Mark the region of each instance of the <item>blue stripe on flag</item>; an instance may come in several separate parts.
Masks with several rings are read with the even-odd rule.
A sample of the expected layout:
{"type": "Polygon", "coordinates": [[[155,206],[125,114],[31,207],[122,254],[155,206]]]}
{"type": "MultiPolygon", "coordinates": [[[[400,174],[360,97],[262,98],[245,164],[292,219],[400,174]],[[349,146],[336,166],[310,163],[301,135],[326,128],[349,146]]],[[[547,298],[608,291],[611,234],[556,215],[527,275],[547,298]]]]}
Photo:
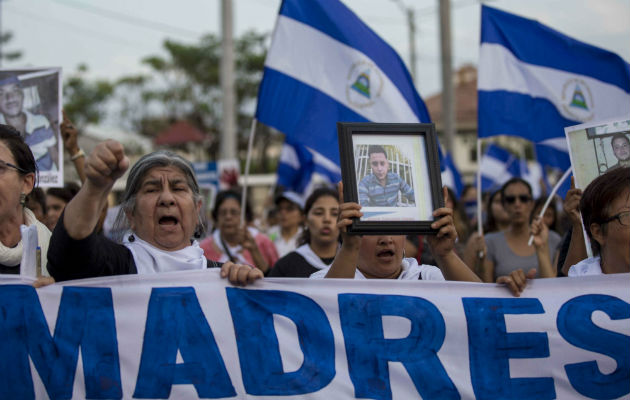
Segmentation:
{"type": "Polygon", "coordinates": [[[534,20],[528,19],[487,6],[482,6],[481,43],[497,43],[507,48],[520,60],[527,63],[561,70],[592,77],[616,86],[630,94],[630,66],[621,57],[614,53],[574,39],[563,34],[534,20]]]}
{"type": "Polygon", "coordinates": [[[329,96],[295,79],[269,68],[264,69],[265,78],[262,82],[259,89],[259,99],[267,99],[258,102],[256,117],[264,123],[284,133],[288,136],[299,135],[299,143],[314,149],[335,163],[339,164],[336,123],[338,121],[367,122],[365,118],[346,107],[329,96]]]}
{"type": "MultiPolygon", "coordinates": [[[[414,87],[410,85],[411,77],[400,57],[393,48],[386,43],[354,14],[351,10],[338,0],[311,1],[293,0],[284,0],[280,14],[310,26],[335,39],[361,52],[371,59],[388,77],[400,92],[420,121],[428,123],[430,119],[427,109],[414,87]]],[[[403,121],[390,121],[394,122],[405,122],[403,121]]]]}
{"type": "Polygon", "coordinates": [[[502,134],[522,137],[535,142],[539,142],[549,138],[564,136],[564,127],[579,124],[580,122],[567,119],[562,116],[551,102],[543,98],[537,98],[513,92],[501,91],[478,91],[478,136],[482,138],[502,134]]]}

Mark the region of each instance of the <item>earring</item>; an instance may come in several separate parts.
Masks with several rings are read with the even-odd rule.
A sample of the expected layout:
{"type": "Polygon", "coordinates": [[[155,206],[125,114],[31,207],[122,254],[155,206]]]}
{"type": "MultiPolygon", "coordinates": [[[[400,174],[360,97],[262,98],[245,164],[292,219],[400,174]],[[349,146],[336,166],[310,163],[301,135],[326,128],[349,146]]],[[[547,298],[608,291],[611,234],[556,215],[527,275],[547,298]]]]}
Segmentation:
{"type": "Polygon", "coordinates": [[[20,205],[25,206],[26,199],[26,195],[25,193],[21,193],[20,196],[20,205]]]}
{"type": "Polygon", "coordinates": [[[134,242],[135,240],[135,238],[133,234],[130,234],[128,238],[129,243],[130,242],[134,242]]]}

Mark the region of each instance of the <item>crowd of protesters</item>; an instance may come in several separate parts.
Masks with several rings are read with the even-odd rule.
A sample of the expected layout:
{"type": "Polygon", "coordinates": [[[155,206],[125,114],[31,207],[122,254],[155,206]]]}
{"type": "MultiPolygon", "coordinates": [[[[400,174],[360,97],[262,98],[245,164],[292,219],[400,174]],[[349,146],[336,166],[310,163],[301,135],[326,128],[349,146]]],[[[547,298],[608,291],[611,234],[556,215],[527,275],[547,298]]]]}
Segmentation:
{"type": "Polygon", "coordinates": [[[268,214],[277,216],[277,224],[264,229],[256,225],[248,201],[243,202],[238,187],[219,192],[215,198],[210,232],[201,215],[202,201],[198,183],[190,163],[176,154],[164,150],[145,155],[131,167],[122,144],[111,140],[98,144],[89,156],[78,148],[76,129],[65,116],[60,128],[64,145],[76,167],[82,186],[71,183],[62,188],[52,188],[45,192],[36,187],[37,164],[29,148],[16,130],[0,124],[0,273],[19,273],[23,250],[20,226],[35,226],[42,257],[41,284],[80,278],[122,274],[138,274],[221,267],[221,276],[236,284],[247,284],[264,276],[275,277],[430,280],[452,280],[505,283],[516,296],[523,290],[528,279],[630,272],[630,167],[619,166],[598,177],[584,191],[571,187],[560,209],[553,201],[542,218],[538,218],[544,199],[533,199],[530,183],[518,178],[510,179],[500,189],[484,194],[483,234],[478,234],[476,216],[469,210],[476,209],[474,188],[469,188],[459,200],[450,189],[444,189],[445,207],[434,210],[432,227],[438,234],[425,236],[383,235],[367,236],[347,235],[346,230],[353,218],[362,216],[361,205],[341,200],[336,188],[324,187],[314,190],[307,199],[278,187],[268,214]],[[114,228],[119,237],[112,240],[101,231],[113,184],[130,168],[114,228]],[[590,240],[594,256],[588,259],[582,227],[590,240]]]}

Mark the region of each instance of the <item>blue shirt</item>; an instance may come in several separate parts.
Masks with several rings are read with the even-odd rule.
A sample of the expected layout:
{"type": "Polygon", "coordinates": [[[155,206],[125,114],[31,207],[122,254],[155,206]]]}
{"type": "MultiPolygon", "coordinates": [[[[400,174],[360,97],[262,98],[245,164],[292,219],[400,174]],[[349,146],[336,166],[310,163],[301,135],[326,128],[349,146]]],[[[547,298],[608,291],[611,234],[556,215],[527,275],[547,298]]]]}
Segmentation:
{"type": "Polygon", "coordinates": [[[359,182],[359,204],[363,206],[394,207],[397,206],[398,194],[399,190],[411,203],[414,203],[414,191],[399,175],[389,171],[386,176],[386,181],[385,185],[381,185],[374,174],[367,175],[359,182]]]}

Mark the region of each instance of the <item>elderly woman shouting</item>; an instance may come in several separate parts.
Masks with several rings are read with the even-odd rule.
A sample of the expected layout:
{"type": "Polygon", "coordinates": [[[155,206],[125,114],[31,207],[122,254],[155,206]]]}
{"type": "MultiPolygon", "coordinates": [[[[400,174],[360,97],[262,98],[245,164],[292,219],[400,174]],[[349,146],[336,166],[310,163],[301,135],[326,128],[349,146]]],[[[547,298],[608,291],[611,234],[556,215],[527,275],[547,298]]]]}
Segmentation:
{"type": "Polygon", "coordinates": [[[194,237],[200,230],[199,213],[201,202],[198,184],[190,164],[178,155],[167,151],[159,151],[144,156],[131,168],[121,202],[121,210],[117,220],[117,225],[128,229],[124,235],[123,244],[118,244],[94,232],[100,212],[115,182],[130,166],[121,144],[110,140],[97,145],[86,161],[86,180],[80,191],[67,205],[63,215],[54,230],[48,255],[50,273],[58,281],[81,278],[111,275],[204,269],[209,267],[222,266],[221,274],[234,283],[247,283],[263,276],[259,270],[229,262],[222,265],[207,260],[194,237]]]}

